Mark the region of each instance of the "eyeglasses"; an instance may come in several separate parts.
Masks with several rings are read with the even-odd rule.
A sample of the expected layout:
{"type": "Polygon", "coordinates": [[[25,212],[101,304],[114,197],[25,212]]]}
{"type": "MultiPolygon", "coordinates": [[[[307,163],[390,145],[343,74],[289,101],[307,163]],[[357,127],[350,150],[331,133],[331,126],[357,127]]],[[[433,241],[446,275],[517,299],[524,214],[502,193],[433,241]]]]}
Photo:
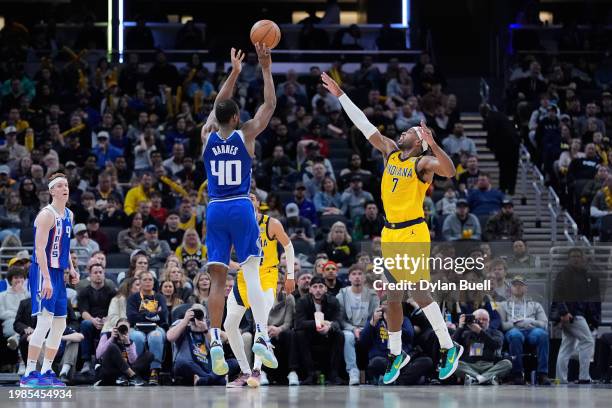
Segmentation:
{"type": "Polygon", "coordinates": [[[338,269],[334,267],[328,267],[323,270],[328,271],[335,271],[338,269]]]}

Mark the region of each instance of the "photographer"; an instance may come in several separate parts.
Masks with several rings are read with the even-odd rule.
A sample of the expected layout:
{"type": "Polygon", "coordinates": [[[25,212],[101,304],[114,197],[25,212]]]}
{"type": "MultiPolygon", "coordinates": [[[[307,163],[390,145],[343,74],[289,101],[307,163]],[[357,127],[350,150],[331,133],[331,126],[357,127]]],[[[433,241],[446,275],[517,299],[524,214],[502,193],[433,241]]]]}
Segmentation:
{"type": "Polygon", "coordinates": [[[127,317],[130,323],[136,329],[130,333],[130,337],[136,346],[137,354],[140,356],[144,352],[145,342],[154,356],[154,360],[151,364],[151,370],[149,378],[149,385],[159,385],[159,372],[163,358],[165,334],[164,327],[167,327],[168,315],[168,311],[165,298],[162,294],[154,291],[154,279],[153,275],[149,270],[140,274],[141,287],[140,291],[129,296],[127,300],[127,317]]]}
{"type": "Polygon", "coordinates": [[[96,357],[100,362],[100,366],[97,372],[97,379],[104,385],[121,385],[141,386],[145,384],[141,376],[148,373],[150,365],[154,358],[153,354],[147,351],[138,356],[136,350],[136,346],[129,338],[130,325],[126,318],[122,318],[117,321],[116,326],[112,328],[111,332],[106,332],[101,335],[96,352],[96,357]]]}
{"type": "Polygon", "coordinates": [[[498,385],[498,379],[508,375],[513,367],[510,360],[501,360],[501,351],[504,339],[503,333],[498,330],[489,327],[490,318],[488,312],[483,309],[476,309],[473,314],[461,314],[459,318],[459,325],[453,336],[454,341],[460,343],[466,351],[459,362],[457,373],[465,375],[465,383],[468,385],[473,383],[498,385]]]}
{"type": "MultiPolygon", "coordinates": [[[[214,374],[209,356],[210,339],[208,333],[208,326],[205,320],[206,310],[202,304],[194,304],[185,314],[183,319],[175,321],[167,334],[168,341],[175,344],[175,357],[173,371],[175,376],[191,380],[193,385],[226,385],[225,377],[214,374]]],[[[229,370],[228,377],[231,378],[240,372],[238,362],[234,359],[228,359],[229,370]]]]}

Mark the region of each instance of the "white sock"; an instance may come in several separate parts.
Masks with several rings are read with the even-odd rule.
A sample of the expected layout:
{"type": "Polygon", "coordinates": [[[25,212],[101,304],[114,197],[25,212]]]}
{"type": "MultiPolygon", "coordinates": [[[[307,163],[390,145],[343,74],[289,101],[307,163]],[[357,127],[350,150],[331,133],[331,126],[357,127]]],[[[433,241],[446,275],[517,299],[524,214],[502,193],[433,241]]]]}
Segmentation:
{"type": "Polygon", "coordinates": [[[227,301],[227,314],[224,323],[224,328],[227,335],[230,346],[239,364],[242,373],[251,375],[251,371],[245,351],[243,339],[239,329],[239,324],[246,310],[243,306],[238,305],[234,297],[233,292],[231,292],[227,301]]]}
{"type": "Polygon", "coordinates": [[[60,376],[63,375],[68,375],[69,372],[71,368],[71,365],[67,364],[63,364],[63,365],[60,372],[60,376]]]}
{"type": "Polygon", "coordinates": [[[261,370],[262,364],[262,363],[261,359],[257,356],[255,354],[254,360],[254,364],[253,369],[256,370],[261,370]]]}
{"type": "Polygon", "coordinates": [[[41,369],[41,373],[46,373],[47,371],[52,370],[52,364],[53,360],[45,358],[43,361],[42,367],[41,369]]]}
{"type": "Polygon", "coordinates": [[[401,334],[402,334],[401,330],[396,332],[389,332],[389,339],[388,346],[390,353],[396,356],[400,355],[402,351],[401,334]]]}
{"type": "Polygon", "coordinates": [[[32,371],[36,371],[37,364],[37,360],[35,359],[31,359],[33,360],[28,359],[27,362],[25,374],[25,376],[28,376],[32,371]]]}
{"type": "Polygon", "coordinates": [[[252,257],[242,265],[243,272],[246,283],[248,300],[250,305],[256,326],[257,335],[262,335],[267,341],[267,321],[268,317],[266,312],[268,309],[266,299],[263,292],[260,280],[259,269],[260,258],[252,257]]]}
{"type": "Polygon", "coordinates": [[[440,310],[439,305],[435,302],[433,302],[428,305],[422,309],[435,332],[439,341],[441,348],[445,349],[449,349],[453,347],[453,343],[448,331],[447,327],[440,310]]]}
{"type": "Polygon", "coordinates": [[[221,330],[218,328],[211,328],[211,342],[215,342],[216,341],[220,346],[222,343],[222,342],[220,334],[221,330]]]}

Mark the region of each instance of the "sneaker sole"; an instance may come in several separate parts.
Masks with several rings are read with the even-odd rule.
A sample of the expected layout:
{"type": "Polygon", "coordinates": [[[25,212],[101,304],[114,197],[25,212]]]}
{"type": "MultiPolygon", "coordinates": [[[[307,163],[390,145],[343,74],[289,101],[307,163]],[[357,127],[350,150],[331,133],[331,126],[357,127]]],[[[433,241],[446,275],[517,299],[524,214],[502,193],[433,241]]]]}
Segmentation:
{"type": "Polygon", "coordinates": [[[252,349],[253,353],[259,357],[264,365],[269,368],[274,369],[278,368],[278,362],[272,351],[271,352],[268,348],[261,344],[255,344],[252,349]]]}
{"type": "Polygon", "coordinates": [[[383,383],[386,385],[390,384],[396,381],[402,369],[408,364],[410,360],[410,356],[408,354],[405,359],[402,363],[399,368],[391,379],[386,381],[383,378],[383,383]]]}
{"type": "Polygon", "coordinates": [[[448,374],[443,377],[439,375],[439,379],[442,380],[446,379],[453,375],[457,369],[459,361],[464,351],[464,350],[463,346],[459,345],[459,350],[456,357],[455,358],[452,369],[450,370],[448,374]]]}
{"type": "Polygon", "coordinates": [[[225,360],[223,350],[221,347],[212,347],[210,353],[212,361],[212,370],[216,375],[223,376],[227,374],[229,370],[228,364],[225,360]]]}

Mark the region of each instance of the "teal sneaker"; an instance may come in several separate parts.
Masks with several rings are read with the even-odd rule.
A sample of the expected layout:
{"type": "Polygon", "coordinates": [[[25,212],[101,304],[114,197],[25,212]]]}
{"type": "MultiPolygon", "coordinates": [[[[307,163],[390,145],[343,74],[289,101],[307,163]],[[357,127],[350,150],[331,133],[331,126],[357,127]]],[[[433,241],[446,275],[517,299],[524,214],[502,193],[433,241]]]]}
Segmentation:
{"type": "Polygon", "coordinates": [[[211,343],[210,353],[213,373],[220,376],[224,376],[229,372],[229,367],[225,359],[224,354],[223,347],[219,344],[215,342],[211,343]]]}
{"type": "Polygon", "coordinates": [[[41,379],[41,373],[37,371],[33,371],[27,376],[23,375],[20,379],[20,387],[23,388],[37,388],[39,387],[39,383],[41,379]]]}
{"type": "Polygon", "coordinates": [[[278,362],[274,354],[272,345],[261,336],[256,339],[252,349],[253,353],[260,358],[264,366],[275,370],[278,366],[278,362]]]}
{"type": "Polygon", "coordinates": [[[396,356],[392,354],[388,354],[388,362],[387,366],[386,371],[383,377],[383,384],[390,384],[396,381],[400,373],[402,368],[408,364],[410,360],[410,356],[403,351],[400,355],[396,356]]]}
{"type": "Polygon", "coordinates": [[[442,380],[449,378],[456,370],[458,366],[459,361],[463,353],[464,349],[459,343],[453,342],[454,346],[449,349],[441,349],[441,358],[439,370],[439,379],[442,380]]]}

